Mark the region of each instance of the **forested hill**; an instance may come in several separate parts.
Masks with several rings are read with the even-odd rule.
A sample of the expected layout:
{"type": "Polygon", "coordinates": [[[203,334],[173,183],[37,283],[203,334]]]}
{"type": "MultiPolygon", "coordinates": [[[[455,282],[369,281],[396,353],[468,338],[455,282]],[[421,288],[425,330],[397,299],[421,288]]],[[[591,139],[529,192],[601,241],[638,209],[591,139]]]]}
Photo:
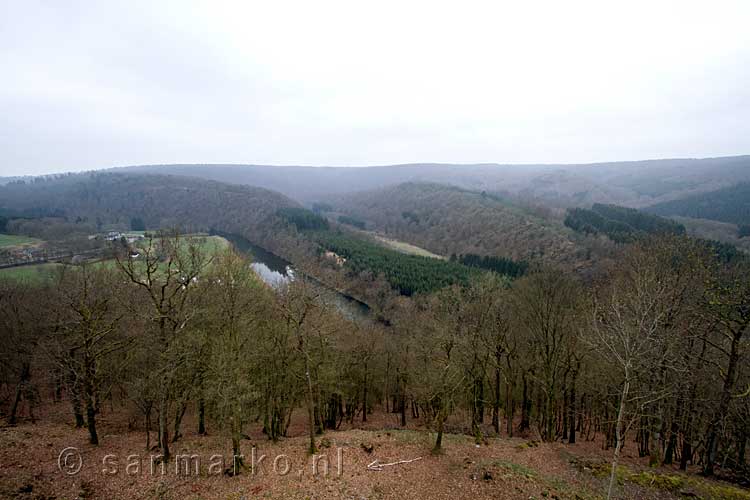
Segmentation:
{"type": "Polygon", "coordinates": [[[364,167],[360,168],[205,164],[144,165],[113,170],[130,173],[150,173],[195,176],[223,182],[254,185],[277,191],[301,202],[309,203],[352,192],[377,189],[405,182],[432,182],[453,185],[476,191],[505,192],[521,197],[539,200],[558,207],[589,206],[594,203],[612,203],[625,206],[638,207],[681,198],[699,192],[709,191],[750,180],[750,156],[713,158],[653,160],[586,164],[542,164],[532,165],[502,164],[416,164],[364,167]]]}
{"type": "Polygon", "coordinates": [[[713,220],[741,225],[750,225],[750,182],[745,182],[726,188],[694,195],[681,199],[657,204],[646,208],[645,210],[652,213],[665,216],[675,215],[694,218],[713,220]]]}
{"type": "Polygon", "coordinates": [[[393,238],[411,243],[441,255],[462,254],[490,255],[520,260],[574,264],[580,261],[584,253],[571,238],[571,231],[563,226],[561,221],[541,218],[489,194],[470,191],[446,185],[419,183],[405,183],[399,185],[342,197],[331,201],[334,210],[365,222],[371,227],[393,238]]]}
{"type": "Polygon", "coordinates": [[[64,216],[69,220],[98,226],[113,225],[127,225],[133,216],[141,218],[149,228],[167,227],[177,225],[198,229],[218,228],[226,232],[239,233],[256,242],[274,226],[279,208],[298,206],[295,202],[278,193],[256,187],[233,185],[185,177],[103,173],[91,173],[38,178],[31,182],[18,181],[0,187],[0,211],[15,213],[32,211],[36,214],[64,216]]]}
{"type": "Polygon", "coordinates": [[[600,233],[605,234],[611,239],[619,243],[631,242],[645,235],[666,234],[680,235],[685,233],[685,227],[669,219],[645,213],[635,209],[612,205],[594,204],[591,209],[578,208],[570,209],[565,220],[565,225],[576,231],[595,234],[600,233]]]}

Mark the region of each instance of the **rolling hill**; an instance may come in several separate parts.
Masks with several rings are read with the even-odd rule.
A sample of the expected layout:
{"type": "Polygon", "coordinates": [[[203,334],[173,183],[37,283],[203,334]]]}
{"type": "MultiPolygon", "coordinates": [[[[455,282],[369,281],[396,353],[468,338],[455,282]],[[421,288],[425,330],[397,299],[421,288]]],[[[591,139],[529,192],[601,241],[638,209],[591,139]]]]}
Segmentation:
{"type": "Polygon", "coordinates": [[[700,219],[706,219],[740,225],[750,225],[750,182],[746,182],[713,191],[697,194],[680,199],[657,204],[646,208],[648,212],[664,216],[679,216],[700,219]]]}
{"type": "Polygon", "coordinates": [[[29,211],[38,214],[65,217],[68,221],[101,226],[128,226],[132,217],[141,218],[149,228],[180,226],[186,229],[199,230],[215,228],[225,232],[241,234],[251,241],[261,241],[278,227],[278,211],[285,207],[297,207],[297,203],[280,194],[264,189],[175,176],[102,173],[88,173],[39,178],[31,182],[14,182],[0,187],[0,212],[23,214],[29,211]]]}
{"type": "Polygon", "coordinates": [[[539,164],[535,165],[503,164],[436,164],[432,163],[365,167],[318,167],[206,164],[151,165],[127,167],[113,171],[136,173],[154,173],[200,177],[230,183],[253,185],[280,192],[302,203],[310,203],[353,192],[371,190],[407,182],[432,182],[452,185],[476,191],[497,192],[560,207],[589,206],[594,203],[612,203],[625,206],[642,207],[722,188],[744,181],[750,181],[750,155],[718,158],[653,160],[583,164],[539,164]]]}
{"type": "Polygon", "coordinates": [[[558,220],[542,218],[494,196],[445,185],[430,183],[406,183],[340,197],[331,202],[335,211],[365,221],[369,227],[389,236],[427,249],[440,255],[463,254],[492,255],[521,260],[579,264],[584,258],[585,251],[576,241],[575,235],[558,220]]]}

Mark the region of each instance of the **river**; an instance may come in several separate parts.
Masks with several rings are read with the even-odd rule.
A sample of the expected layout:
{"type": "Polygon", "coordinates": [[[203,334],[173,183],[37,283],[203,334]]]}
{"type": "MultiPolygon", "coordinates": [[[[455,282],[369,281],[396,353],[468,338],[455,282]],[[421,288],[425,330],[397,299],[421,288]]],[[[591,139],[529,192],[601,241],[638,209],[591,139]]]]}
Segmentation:
{"type": "MultiPolygon", "coordinates": [[[[273,287],[279,287],[295,279],[295,270],[291,263],[237,235],[218,233],[229,241],[239,250],[252,258],[251,266],[258,275],[264,282],[273,287]]],[[[336,308],[342,315],[348,319],[361,322],[371,322],[370,308],[366,304],[329,287],[312,277],[308,276],[311,285],[322,302],[336,308]]]]}

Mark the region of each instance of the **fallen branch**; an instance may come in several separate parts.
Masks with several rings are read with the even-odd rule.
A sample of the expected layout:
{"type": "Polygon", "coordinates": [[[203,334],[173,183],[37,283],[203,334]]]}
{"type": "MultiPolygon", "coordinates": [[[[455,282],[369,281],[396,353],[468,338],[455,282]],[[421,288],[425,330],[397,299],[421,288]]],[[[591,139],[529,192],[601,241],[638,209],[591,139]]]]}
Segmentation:
{"type": "Polygon", "coordinates": [[[380,464],[378,460],[373,461],[372,463],[368,464],[367,469],[377,471],[383,470],[384,467],[393,466],[408,463],[414,462],[422,459],[422,457],[418,457],[410,460],[402,460],[390,463],[380,464]]]}

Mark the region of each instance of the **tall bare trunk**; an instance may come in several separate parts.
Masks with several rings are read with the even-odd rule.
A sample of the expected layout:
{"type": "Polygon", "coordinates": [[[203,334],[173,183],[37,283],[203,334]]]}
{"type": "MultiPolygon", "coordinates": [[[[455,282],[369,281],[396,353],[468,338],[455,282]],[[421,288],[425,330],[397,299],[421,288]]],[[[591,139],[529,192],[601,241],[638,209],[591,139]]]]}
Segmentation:
{"type": "Polygon", "coordinates": [[[706,457],[703,471],[706,476],[712,476],[714,472],[714,465],[717,456],[719,440],[719,431],[721,424],[727,413],[731,399],[731,392],[734,386],[736,375],[736,369],[739,356],[739,345],[744,331],[740,330],[733,335],[728,364],[718,408],[713,417],[707,432],[706,457]]]}
{"type": "Polygon", "coordinates": [[[17,385],[14,400],[8,421],[10,425],[15,425],[17,421],[17,412],[22,396],[26,390],[25,388],[29,378],[30,378],[30,364],[26,362],[22,362],[21,371],[17,385]]]}
{"type": "Polygon", "coordinates": [[[180,430],[181,430],[181,423],[187,408],[186,402],[181,402],[176,412],[175,416],[174,431],[173,435],[172,442],[176,442],[180,438],[182,437],[180,430]]]}
{"type": "Polygon", "coordinates": [[[146,450],[150,450],[151,446],[150,445],[151,420],[151,406],[149,406],[145,413],[146,433],[146,450]]]}
{"type": "Polygon", "coordinates": [[[83,385],[85,402],[86,404],[86,414],[87,426],[89,433],[89,442],[93,445],[98,445],[98,436],[97,434],[95,417],[96,413],[93,391],[91,379],[93,375],[92,371],[90,368],[89,360],[85,360],[85,368],[86,373],[83,385]]]}
{"type": "Polygon", "coordinates": [[[363,391],[362,422],[367,422],[367,412],[368,408],[367,404],[368,396],[368,390],[367,367],[367,361],[364,364],[364,370],[363,391]]]}
{"type": "Polygon", "coordinates": [[[438,411],[437,418],[437,435],[435,444],[433,452],[438,453],[442,450],[442,441],[444,426],[444,422],[443,413],[442,409],[438,411]]]}
{"type": "Polygon", "coordinates": [[[159,441],[161,453],[165,462],[169,460],[170,455],[167,420],[168,404],[168,393],[165,383],[160,390],[159,407],[159,441]]]}
{"type": "Polygon", "coordinates": [[[619,404],[618,413],[615,430],[616,434],[616,443],[612,463],[607,499],[610,500],[613,494],[614,486],[616,482],[617,468],[623,443],[623,421],[626,401],[628,396],[630,384],[629,380],[626,378],[623,387],[621,397],[619,404]]]}
{"type": "Polygon", "coordinates": [[[305,373],[307,385],[307,394],[306,401],[309,425],[309,448],[308,450],[311,455],[316,453],[315,435],[316,425],[315,421],[314,396],[313,386],[309,366],[309,362],[305,356],[305,373]]]}
{"type": "Polygon", "coordinates": [[[494,429],[496,434],[500,435],[500,428],[499,413],[501,393],[500,387],[501,379],[500,368],[496,366],[495,371],[494,398],[493,405],[492,421],[492,425],[494,429]]]}
{"type": "Polygon", "coordinates": [[[198,425],[198,435],[206,435],[205,422],[205,401],[203,397],[199,398],[198,407],[199,420],[198,425]]]}

